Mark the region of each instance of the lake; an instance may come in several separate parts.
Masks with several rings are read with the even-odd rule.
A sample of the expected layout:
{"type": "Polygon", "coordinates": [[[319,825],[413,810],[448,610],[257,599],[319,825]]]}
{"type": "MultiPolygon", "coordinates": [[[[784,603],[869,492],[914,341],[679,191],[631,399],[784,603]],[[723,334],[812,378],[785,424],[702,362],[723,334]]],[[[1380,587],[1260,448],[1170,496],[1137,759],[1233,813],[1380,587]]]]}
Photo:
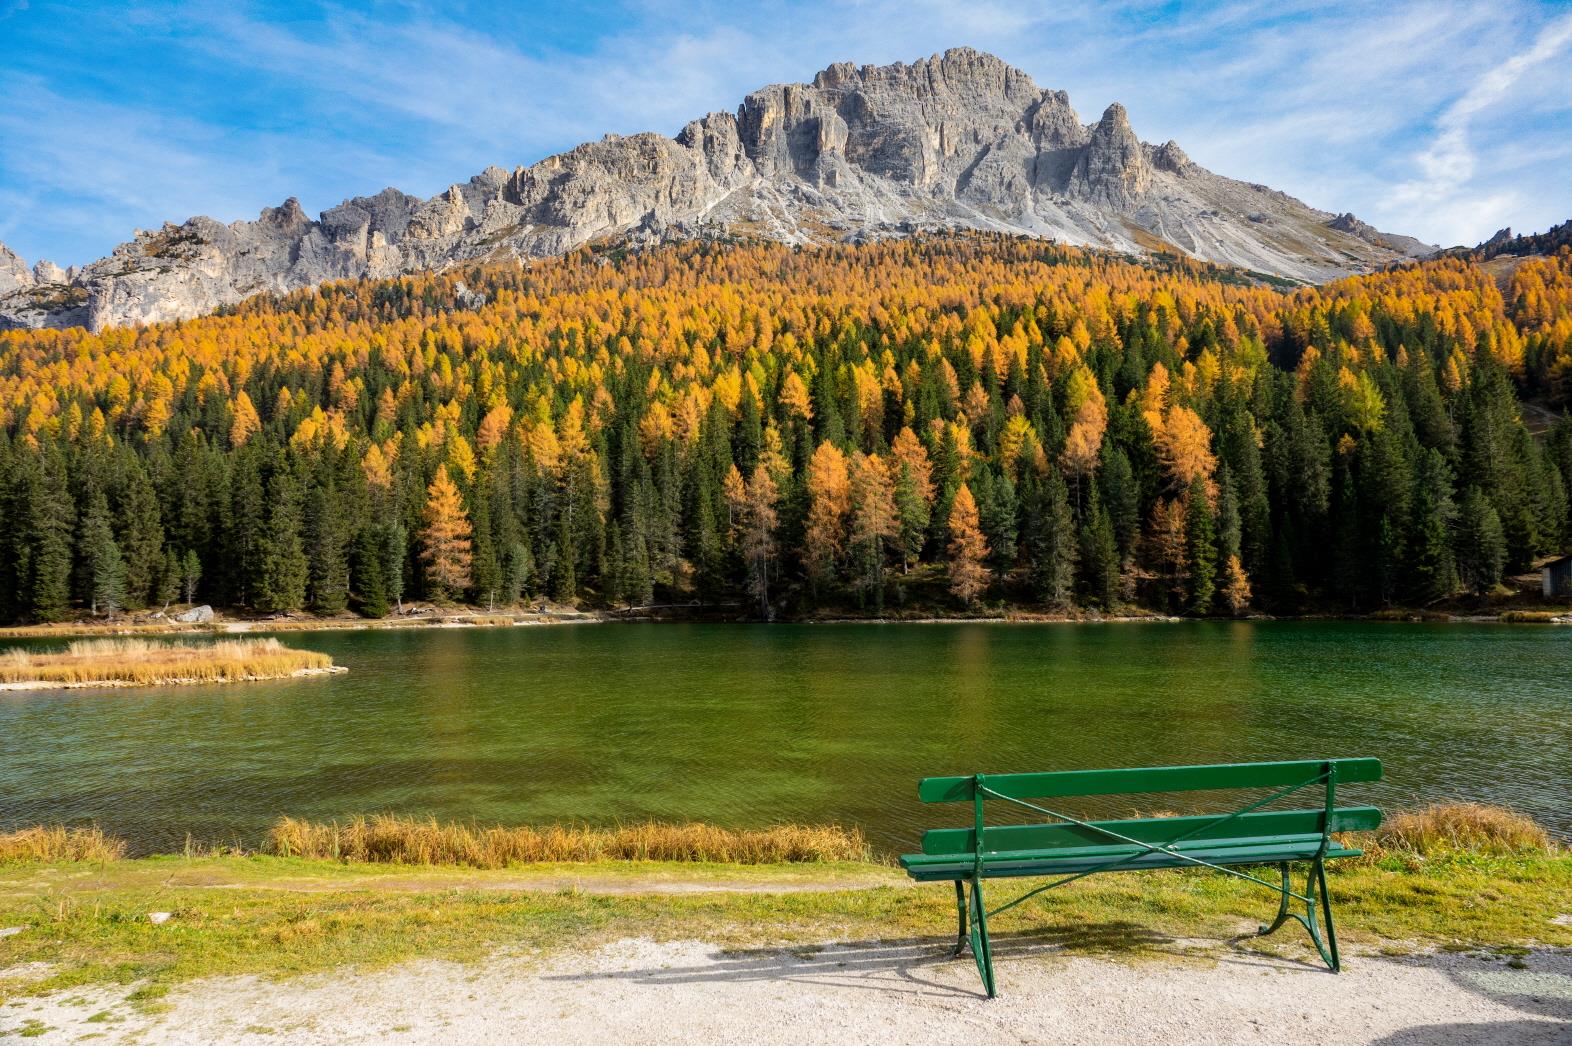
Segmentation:
{"type": "MultiPolygon", "coordinates": [[[[321,819],[389,810],[503,824],[697,818],[739,828],[791,821],[857,823],[881,851],[911,849],[920,827],[967,819],[962,809],[926,811],[914,800],[917,778],[937,774],[1353,756],[1384,759],[1388,779],[1346,795],[1395,809],[1441,798],[1510,804],[1572,837],[1572,630],[1557,627],[1339,622],[1084,624],[601,625],[289,633],[288,644],[327,652],[351,671],[336,677],[219,686],[0,694],[0,830],[35,823],[97,823],[141,851],[178,849],[186,838],[253,844],[280,813],[321,819]]],[[[1184,808],[1184,797],[1154,797],[1148,808],[1184,808]]],[[[1083,812],[1128,814],[1127,800],[1083,812]]]]}

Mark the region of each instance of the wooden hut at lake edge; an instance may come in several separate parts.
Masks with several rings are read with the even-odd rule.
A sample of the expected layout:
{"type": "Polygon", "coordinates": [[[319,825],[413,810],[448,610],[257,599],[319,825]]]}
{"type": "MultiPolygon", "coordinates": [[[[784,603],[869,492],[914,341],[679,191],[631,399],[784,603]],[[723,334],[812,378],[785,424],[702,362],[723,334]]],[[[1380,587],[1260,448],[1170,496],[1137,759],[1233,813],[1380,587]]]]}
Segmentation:
{"type": "Polygon", "coordinates": [[[1543,595],[1547,598],[1572,596],[1572,554],[1547,562],[1541,567],[1543,595]]]}

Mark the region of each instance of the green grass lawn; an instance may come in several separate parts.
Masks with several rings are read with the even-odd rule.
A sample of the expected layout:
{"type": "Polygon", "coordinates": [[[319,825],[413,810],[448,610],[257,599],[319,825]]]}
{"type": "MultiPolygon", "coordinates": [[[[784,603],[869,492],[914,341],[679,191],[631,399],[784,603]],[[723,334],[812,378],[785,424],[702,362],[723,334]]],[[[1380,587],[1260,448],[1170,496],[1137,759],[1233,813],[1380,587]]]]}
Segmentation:
{"type": "MultiPolygon", "coordinates": [[[[948,884],[913,886],[894,868],[873,863],[743,866],[648,862],[537,865],[503,870],[375,865],[256,856],[0,865],[0,928],[25,928],[0,940],[0,998],[100,982],[141,983],[139,994],[149,1000],[181,980],[215,974],[286,976],[344,966],[375,967],[418,957],[470,961],[495,953],[579,948],[620,937],[701,938],[729,946],[929,938],[940,949],[954,934],[953,894],[948,884]],[[161,926],[148,920],[149,912],[173,913],[161,926]]],[[[1572,927],[1552,920],[1572,909],[1572,856],[1458,857],[1345,865],[1330,877],[1340,936],[1351,953],[1427,948],[1514,949],[1537,945],[1572,946],[1572,927]]],[[[1080,953],[1126,957],[1205,956],[1208,940],[1224,946],[1276,910],[1269,890],[1207,871],[1163,871],[1094,876],[989,920],[996,938],[1032,941],[1080,953]]],[[[1313,956],[1303,932],[1291,926],[1252,946],[1305,958],[1313,956]]],[[[991,907],[1025,891],[1027,883],[990,882],[991,907]]]]}

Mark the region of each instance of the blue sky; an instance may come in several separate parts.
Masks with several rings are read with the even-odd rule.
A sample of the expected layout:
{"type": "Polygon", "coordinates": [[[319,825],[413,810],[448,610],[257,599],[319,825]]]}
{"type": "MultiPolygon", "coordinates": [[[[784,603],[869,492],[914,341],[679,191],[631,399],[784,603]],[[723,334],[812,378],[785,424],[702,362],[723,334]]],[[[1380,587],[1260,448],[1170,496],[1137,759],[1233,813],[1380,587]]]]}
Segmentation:
{"type": "Polygon", "coordinates": [[[909,61],[963,43],[993,52],[1026,70],[1041,86],[1066,89],[1083,120],[1093,121],[1111,100],[1125,103],[1138,135],[1151,142],[1176,138],[1195,160],[1223,174],[1273,185],[1329,210],[1350,210],[1382,228],[1447,244],[1478,241],[1503,225],[1534,231],[1572,216],[1572,4],[1503,0],[1486,3],[1185,3],[1018,0],[861,0],[849,3],[667,3],[662,0],[576,4],[391,3],[359,6],[185,2],[109,4],[0,0],[0,239],[30,261],[44,257],[67,265],[97,258],[141,228],[203,212],[224,220],[248,218],[294,194],[311,214],[389,185],[427,196],[492,164],[512,168],[609,132],[675,131],[690,118],[736,105],[747,91],[770,82],[805,80],[831,61],[909,61]]]}

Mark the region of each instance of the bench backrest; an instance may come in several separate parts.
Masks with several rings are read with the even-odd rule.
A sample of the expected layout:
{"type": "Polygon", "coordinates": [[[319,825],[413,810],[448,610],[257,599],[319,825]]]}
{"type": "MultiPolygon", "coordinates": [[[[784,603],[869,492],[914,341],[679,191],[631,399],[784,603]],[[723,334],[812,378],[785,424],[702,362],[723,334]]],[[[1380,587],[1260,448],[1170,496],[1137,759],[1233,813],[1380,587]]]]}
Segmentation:
{"type": "MultiPolygon", "coordinates": [[[[1281,788],[1316,778],[1330,765],[1335,767],[1338,784],[1380,780],[1383,768],[1379,759],[1356,758],[1251,763],[982,775],[988,790],[1010,798],[1024,799],[1249,788],[1281,788]]],[[[924,803],[973,801],[976,776],[930,777],[919,782],[918,797],[924,803]]]]}
{"type": "MultiPolygon", "coordinates": [[[[1217,814],[1087,822],[1139,841],[1162,844],[1181,839],[1197,841],[1370,830],[1380,826],[1381,812],[1373,807],[1328,807],[1324,775],[1333,770],[1336,785],[1379,781],[1383,772],[1380,760],[1362,758],[1213,765],[1003,774],[926,778],[919,783],[919,797],[924,803],[992,801],[997,796],[976,792],[979,779],[987,791],[1009,799],[1024,800],[1208,790],[1254,789],[1283,790],[1302,784],[1303,790],[1289,793],[1321,803],[1314,809],[1252,811],[1224,820],[1217,814]]],[[[1072,823],[983,826],[983,852],[1055,849],[1105,845],[1110,837],[1094,828],[1072,823]]],[[[926,854],[976,853],[977,825],[967,828],[935,829],[924,833],[922,851],[926,854]]]]}

